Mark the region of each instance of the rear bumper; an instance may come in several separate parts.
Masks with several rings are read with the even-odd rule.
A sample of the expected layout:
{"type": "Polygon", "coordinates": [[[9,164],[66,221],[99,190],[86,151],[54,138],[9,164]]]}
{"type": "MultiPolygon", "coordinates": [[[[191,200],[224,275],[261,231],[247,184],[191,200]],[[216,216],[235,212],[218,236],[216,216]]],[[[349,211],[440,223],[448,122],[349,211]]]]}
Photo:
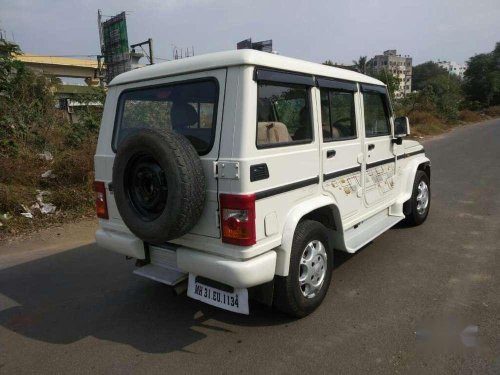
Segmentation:
{"type": "MultiPolygon", "coordinates": [[[[269,282],[274,279],[277,257],[276,252],[272,250],[265,253],[249,259],[241,260],[230,259],[220,256],[196,250],[186,247],[178,247],[176,250],[176,265],[181,271],[201,276],[238,288],[248,288],[269,282]]],[[[145,259],[144,243],[138,238],[131,234],[127,233],[104,229],[99,229],[96,233],[96,242],[100,247],[131,257],[139,259],[145,259]]]]}
{"type": "Polygon", "coordinates": [[[247,288],[259,285],[273,280],[275,274],[276,260],[276,251],[271,251],[248,260],[238,261],[225,258],[187,248],[177,248],[177,267],[185,272],[189,272],[201,276],[238,288],[247,288]]]}
{"type": "Polygon", "coordinates": [[[97,245],[103,248],[131,257],[139,259],[145,259],[144,243],[139,239],[131,234],[103,229],[97,229],[95,236],[97,245]]]}

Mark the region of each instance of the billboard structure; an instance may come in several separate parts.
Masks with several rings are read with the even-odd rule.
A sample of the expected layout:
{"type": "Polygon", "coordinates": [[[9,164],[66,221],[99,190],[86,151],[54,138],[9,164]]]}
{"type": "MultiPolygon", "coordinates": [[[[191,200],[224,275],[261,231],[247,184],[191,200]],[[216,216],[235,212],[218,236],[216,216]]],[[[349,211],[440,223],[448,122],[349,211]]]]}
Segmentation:
{"type": "Polygon", "coordinates": [[[272,45],[272,40],[268,40],[257,42],[252,43],[252,42],[251,38],[249,38],[244,40],[237,43],[237,49],[252,49],[261,51],[271,53],[273,52],[272,45]]]}
{"type": "Polygon", "coordinates": [[[104,62],[106,67],[106,82],[108,83],[116,76],[121,73],[131,70],[131,63],[129,50],[125,11],[103,22],[100,21],[101,15],[99,11],[99,21],[101,48],[101,53],[104,58],[104,62]]]}
{"type": "Polygon", "coordinates": [[[246,39],[237,43],[237,48],[238,50],[243,49],[252,49],[252,43],[251,38],[247,38],[249,39],[246,39]]]}

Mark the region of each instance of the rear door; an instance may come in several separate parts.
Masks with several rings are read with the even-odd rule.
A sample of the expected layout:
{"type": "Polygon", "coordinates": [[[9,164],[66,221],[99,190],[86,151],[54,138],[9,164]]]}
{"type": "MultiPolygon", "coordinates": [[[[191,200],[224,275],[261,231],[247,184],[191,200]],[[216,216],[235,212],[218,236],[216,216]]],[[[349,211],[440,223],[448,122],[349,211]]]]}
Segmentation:
{"type": "MultiPolygon", "coordinates": [[[[281,234],[279,226],[286,222],[287,216],[294,205],[319,191],[319,139],[313,128],[313,111],[314,78],[310,75],[257,68],[253,75],[254,79],[249,86],[248,97],[253,99],[256,107],[249,107],[252,113],[242,121],[240,138],[245,160],[241,161],[242,169],[250,170],[249,182],[242,182],[247,185],[239,191],[256,193],[256,231],[257,241],[268,238],[279,238],[281,234]],[[260,167],[266,170],[267,174],[257,173],[260,167]]],[[[248,106],[249,100],[243,103],[248,106]]]]}
{"type": "MultiPolygon", "coordinates": [[[[112,147],[115,152],[120,141],[131,132],[144,128],[167,127],[185,136],[193,145],[197,151],[202,162],[207,189],[205,207],[203,213],[190,233],[216,238],[221,237],[217,219],[218,203],[218,182],[213,173],[213,163],[218,160],[224,95],[226,82],[226,69],[209,71],[137,83],[130,85],[125,85],[119,94],[112,147]]],[[[120,220],[112,194],[108,201],[112,218],[120,220]]]]}
{"type": "Polygon", "coordinates": [[[380,86],[361,84],[364,127],[364,198],[365,206],[369,207],[387,202],[394,198],[396,190],[395,187],[395,163],[396,159],[393,153],[393,148],[391,126],[391,113],[386,89],[384,86],[380,86]]]}
{"type": "Polygon", "coordinates": [[[327,79],[318,78],[317,81],[320,88],[321,107],[322,149],[321,153],[323,169],[323,189],[334,197],[337,203],[342,219],[346,219],[357,214],[362,207],[362,183],[361,178],[362,146],[358,124],[356,118],[356,103],[359,103],[356,83],[327,79]]]}

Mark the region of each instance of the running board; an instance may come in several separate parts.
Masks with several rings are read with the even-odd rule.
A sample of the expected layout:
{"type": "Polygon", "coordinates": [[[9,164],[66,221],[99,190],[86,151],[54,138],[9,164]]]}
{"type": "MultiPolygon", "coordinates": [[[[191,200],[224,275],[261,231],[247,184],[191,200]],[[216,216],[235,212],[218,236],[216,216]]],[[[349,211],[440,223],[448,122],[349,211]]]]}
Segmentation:
{"type": "Polygon", "coordinates": [[[404,216],[392,216],[388,215],[388,211],[384,210],[368,219],[346,230],[344,234],[344,248],[342,249],[350,253],[354,253],[384,232],[389,229],[403,219],[404,219],[404,216]]]}
{"type": "Polygon", "coordinates": [[[163,267],[158,265],[152,264],[148,264],[133,271],[134,274],[145,277],[152,280],[171,286],[175,286],[187,278],[189,274],[184,273],[179,270],[168,267],[163,267]]]}

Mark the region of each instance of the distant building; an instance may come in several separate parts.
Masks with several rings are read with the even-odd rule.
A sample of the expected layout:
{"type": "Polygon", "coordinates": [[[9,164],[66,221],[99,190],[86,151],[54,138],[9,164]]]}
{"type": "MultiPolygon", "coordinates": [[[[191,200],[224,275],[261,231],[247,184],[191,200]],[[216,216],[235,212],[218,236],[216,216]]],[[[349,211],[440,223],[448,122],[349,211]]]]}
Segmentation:
{"type": "Polygon", "coordinates": [[[459,78],[463,79],[464,77],[465,70],[467,69],[467,65],[465,64],[459,64],[455,62],[451,61],[440,61],[438,60],[437,64],[441,67],[447,70],[450,74],[454,74],[458,76],[459,78]]]}
{"type": "Polygon", "coordinates": [[[388,50],[383,52],[383,55],[377,55],[367,62],[367,68],[376,73],[386,70],[396,77],[400,79],[400,84],[398,89],[395,93],[396,98],[400,98],[405,96],[411,92],[412,78],[412,58],[409,56],[404,56],[398,55],[396,50],[388,50]]]}
{"type": "Polygon", "coordinates": [[[56,100],[55,107],[60,110],[63,117],[73,124],[79,122],[81,119],[81,114],[93,110],[98,111],[102,110],[102,103],[97,101],[95,102],[89,101],[84,97],[91,95],[95,95],[95,89],[96,88],[84,85],[70,85],[62,84],[54,87],[54,95],[56,100]]]}

